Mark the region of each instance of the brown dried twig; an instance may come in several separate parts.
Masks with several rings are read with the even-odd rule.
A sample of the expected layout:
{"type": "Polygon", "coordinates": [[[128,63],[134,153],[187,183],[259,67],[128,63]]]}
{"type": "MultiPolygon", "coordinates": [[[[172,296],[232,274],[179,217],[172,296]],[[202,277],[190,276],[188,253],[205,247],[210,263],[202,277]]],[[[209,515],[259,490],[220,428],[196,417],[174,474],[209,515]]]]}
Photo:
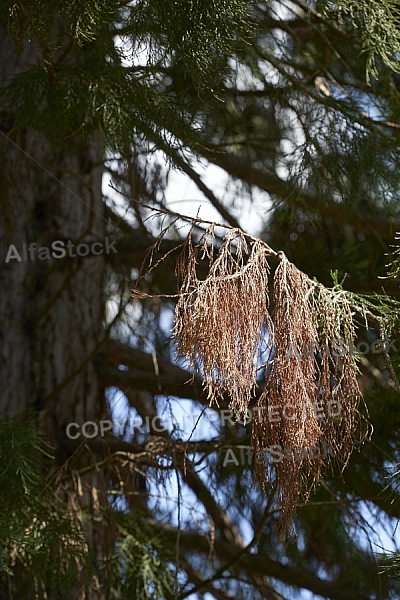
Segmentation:
{"type": "MultiPolygon", "coordinates": [[[[215,249],[215,223],[210,223],[198,241],[194,241],[191,229],[181,248],[176,269],[180,288],[177,297],[173,335],[177,357],[185,359],[190,370],[201,373],[210,404],[219,402],[226,394],[238,418],[244,416],[256,389],[256,379],[262,347],[269,346],[275,354],[266,371],[266,383],[253,415],[252,445],[256,456],[256,476],[263,486],[274,472],[281,502],[281,532],[290,531],[293,515],[301,493],[307,498],[333,461],[344,469],[355,446],[367,439],[369,424],[359,411],[361,392],[358,384],[356,359],[345,347],[356,338],[353,317],[355,311],[365,314],[365,309],[355,306],[348,294],[339,286],[329,289],[312,280],[287,259],[284,253],[274,251],[264,242],[246,234],[238,228],[224,227],[228,230],[218,250],[215,249]],[[273,297],[275,306],[272,319],[268,311],[269,301],[268,278],[271,269],[268,261],[271,257],[280,260],[274,274],[273,297]],[[272,447],[289,450],[281,453],[282,459],[273,464],[258,459],[261,452],[267,455],[272,447]],[[205,279],[198,279],[196,268],[199,260],[208,260],[208,273],[205,279]],[[340,340],[344,345],[332,356],[329,345],[340,340]],[[324,455],[316,450],[322,446],[330,450],[324,455]],[[278,418],[271,419],[271,407],[278,418]]],[[[151,264],[154,251],[158,250],[166,227],[148,255],[151,264]]],[[[206,221],[184,217],[193,224],[206,221]]],[[[144,297],[141,292],[133,290],[133,297],[144,297]]],[[[166,210],[173,218],[178,215],[166,210]]]]}
{"type": "Polygon", "coordinates": [[[214,261],[208,243],[214,233],[211,225],[200,244],[194,247],[190,237],[178,264],[178,273],[182,281],[181,292],[175,311],[174,337],[178,357],[185,358],[190,368],[201,371],[210,403],[217,402],[226,394],[231,398],[231,405],[239,417],[245,413],[256,385],[257,363],[262,335],[266,328],[272,334],[272,326],[268,310],[268,248],[259,239],[249,245],[240,230],[232,229],[227,235],[214,261]],[[209,258],[210,266],[207,278],[201,282],[197,277],[196,270],[197,258],[200,251],[209,258]]]}
{"type": "MultiPolygon", "coordinates": [[[[355,446],[355,438],[359,433],[359,444],[365,440],[368,432],[368,423],[358,410],[361,394],[357,380],[357,368],[354,356],[347,352],[345,341],[354,340],[355,333],[350,306],[345,295],[315,283],[285,258],[277,267],[274,279],[275,308],[273,318],[275,346],[275,354],[272,371],[267,375],[265,387],[254,412],[252,442],[257,457],[273,448],[283,456],[276,463],[276,473],[282,508],[280,521],[283,532],[290,529],[294,512],[300,493],[307,498],[333,460],[344,469],[355,446]],[[332,342],[336,342],[338,353],[331,355],[332,342]],[[364,421],[366,430],[360,433],[359,426],[364,421]],[[282,453],[282,449],[289,449],[289,453],[282,453]],[[321,447],[330,451],[321,453],[321,447]],[[319,350],[321,355],[320,360],[316,357],[319,350]]],[[[263,486],[271,477],[271,465],[259,459],[256,469],[257,478],[263,486]]]]}

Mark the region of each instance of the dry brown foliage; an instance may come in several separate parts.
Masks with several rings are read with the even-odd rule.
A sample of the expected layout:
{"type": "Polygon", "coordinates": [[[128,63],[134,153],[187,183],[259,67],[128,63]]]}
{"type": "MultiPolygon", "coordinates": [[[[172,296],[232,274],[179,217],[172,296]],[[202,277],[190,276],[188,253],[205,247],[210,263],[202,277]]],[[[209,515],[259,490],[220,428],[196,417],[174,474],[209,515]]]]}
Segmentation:
{"type": "Polygon", "coordinates": [[[270,319],[268,311],[268,278],[269,266],[267,261],[268,247],[259,240],[248,244],[243,233],[237,229],[231,230],[227,235],[215,258],[210,250],[214,231],[212,225],[194,248],[190,235],[178,263],[178,275],[182,281],[179,298],[175,311],[174,337],[178,357],[185,358],[189,367],[201,372],[210,403],[217,402],[227,393],[231,401],[230,405],[238,416],[245,414],[256,385],[257,361],[260,351],[262,334],[270,319]],[[197,278],[196,265],[199,254],[209,259],[209,274],[203,282],[197,278]]]}
{"type": "Polygon", "coordinates": [[[275,445],[293,450],[302,448],[302,453],[285,457],[280,462],[256,464],[256,477],[262,485],[269,481],[275,471],[281,505],[281,532],[290,531],[295,508],[301,494],[307,498],[334,460],[344,470],[356,443],[362,443],[368,435],[369,424],[359,411],[361,395],[357,380],[357,367],[355,358],[344,346],[342,354],[331,355],[330,349],[334,340],[341,340],[346,344],[355,340],[352,307],[346,294],[339,286],[329,289],[313,281],[286,258],[282,252],[276,253],[266,243],[245,234],[239,229],[229,229],[218,251],[214,249],[215,243],[214,224],[211,224],[196,244],[189,232],[176,266],[180,287],[176,308],[173,334],[177,357],[185,359],[190,370],[201,373],[210,404],[228,396],[238,418],[245,414],[256,388],[256,378],[262,346],[268,345],[275,350],[267,369],[265,386],[253,412],[252,444],[255,456],[275,445]],[[274,309],[272,319],[268,312],[269,299],[268,282],[270,257],[278,258],[279,262],[274,274],[273,291],[274,309]],[[208,276],[199,281],[196,270],[198,260],[209,259],[208,276]],[[318,456],[313,450],[322,446],[330,448],[335,455],[318,456]],[[279,420],[271,418],[270,408],[280,415],[279,420]],[[318,349],[325,344],[327,351],[318,354],[318,349]]]}
{"type": "MultiPolygon", "coordinates": [[[[284,257],[274,273],[274,293],[275,307],[273,317],[275,354],[271,372],[267,375],[264,389],[254,411],[252,441],[256,455],[274,445],[294,451],[275,464],[279,494],[282,507],[280,523],[283,531],[290,530],[295,507],[301,492],[307,499],[332,461],[332,456],[327,452],[325,457],[317,456],[315,448],[330,447],[339,465],[345,466],[354,447],[354,439],[362,419],[358,406],[361,394],[357,381],[357,370],[354,357],[345,351],[342,356],[333,356],[329,350],[333,340],[354,340],[355,335],[350,308],[344,297],[336,298],[337,294],[315,283],[284,257]],[[320,346],[326,347],[319,362],[317,351],[320,346]]],[[[257,477],[262,485],[271,478],[271,465],[256,464],[257,477]]],[[[359,441],[364,441],[368,428],[359,437],[359,441]]]]}
{"type": "MultiPolygon", "coordinates": [[[[314,355],[303,352],[303,348],[312,348],[312,344],[316,344],[318,336],[315,315],[312,304],[312,296],[314,289],[312,282],[291,263],[284,258],[276,269],[274,280],[275,309],[273,317],[275,354],[272,371],[266,379],[266,385],[254,411],[252,441],[256,453],[275,445],[282,447],[309,449],[318,445],[322,433],[314,409],[316,394],[314,355]],[[279,407],[279,421],[275,421],[268,410],[270,406],[279,407]],[[287,357],[293,347],[297,350],[296,355],[287,357]]],[[[290,525],[293,509],[298,499],[302,484],[301,477],[303,471],[312,472],[315,478],[319,478],[321,467],[321,459],[289,460],[285,457],[282,461],[276,463],[277,479],[282,506],[281,519],[283,526],[290,525]]],[[[269,480],[268,465],[261,464],[256,467],[259,480],[263,483],[269,480]]]]}

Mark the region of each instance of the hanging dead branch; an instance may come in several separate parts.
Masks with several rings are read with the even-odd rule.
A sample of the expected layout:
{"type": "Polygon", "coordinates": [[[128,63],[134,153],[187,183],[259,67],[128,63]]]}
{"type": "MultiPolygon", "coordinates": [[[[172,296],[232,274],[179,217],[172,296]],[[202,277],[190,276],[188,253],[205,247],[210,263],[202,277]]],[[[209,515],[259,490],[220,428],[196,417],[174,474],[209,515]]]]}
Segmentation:
{"type": "MultiPolygon", "coordinates": [[[[173,336],[177,357],[185,359],[192,372],[201,374],[210,405],[218,402],[227,394],[238,419],[245,414],[256,388],[256,378],[262,348],[270,347],[273,358],[266,370],[265,386],[253,413],[252,443],[256,460],[256,477],[262,485],[272,479],[276,479],[281,505],[281,532],[290,531],[295,508],[301,494],[307,499],[327,469],[335,462],[344,470],[355,446],[368,439],[369,423],[359,410],[361,392],[358,385],[356,358],[348,348],[355,339],[354,312],[359,311],[366,319],[365,306],[355,304],[353,296],[337,285],[329,289],[314,281],[295,267],[282,252],[277,253],[262,241],[246,234],[239,229],[224,226],[229,230],[216,250],[215,224],[211,223],[196,243],[191,230],[182,245],[176,268],[179,283],[173,336]],[[280,260],[274,274],[273,291],[274,312],[272,319],[268,311],[269,300],[268,279],[271,257],[280,260]],[[200,281],[196,271],[199,261],[208,260],[208,275],[200,281]]],[[[135,298],[145,297],[136,288],[131,295],[135,298]]],[[[158,249],[165,229],[156,244],[158,249]]],[[[204,222],[193,218],[192,223],[204,222]]]]}
{"type": "MultiPolygon", "coordinates": [[[[330,464],[335,461],[344,468],[354,448],[359,425],[363,418],[358,410],[361,393],[357,382],[355,357],[346,350],[346,342],[354,341],[355,334],[350,307],[344,295],[334,292],[316,284],[284,258],[275,271],[274,288],[275,309],[273,314],[275,355],[271,372],[267,374],[265,387],[254,412],[252,441],[256,456],[266,457],[273,452],[276,459],[275,464],[278,487],[282,507],[280,523],[283,531],[290,530],[295,507],[302,492],[306,500],[330,464]]],[[[266,460],[258,460],[256,464],[256,475],[262,485],[271,479],[271,463],[266,460]]],[[[358,437],[358,443],[365,441],[368,427],[358,437]]]]}
{"type": "Polygon", "coordinates": [[[189,367],[201,372],[210,403],[217,402],[227,393],[231,401],[230,405],[239,417],[246,412],[256,385],[256,373],[262,338],[266,331],[272,335],[272,326],[268,311],[268,248],[259,239],[248,244],[243,233],[238,229],[232,229],[227,235],[214,261],[209,242],[215,232],[212,225],[194,248],[190,236],[178,265],[178,273],[182,281],[181,292],[175,311],[174,337],[178,357],[186,359],[189,367]],[[196,272],[197,257],[200,252],[209,259],[209,273],[204,281],[198,280],[196,272]]]}
{"type": "MultiPolygon", "coordinates": [[[[284,528],[291,524],[293,509],[298,499],[302,486],[301,475],[304,470],[310,471],[316,480],[319,476],[323,459],[311,459],[308,452],[310,448],[318,446],[322,434],[314,409],[316,394],[314,356],[312,352],[304,352],[303,349],[313,348],[317,342],[317,329],[316,316],[312,306],[312,296],[314,289],[311,281],[285,258],[277,267],[274,279],[275,308],[273,317],[274,325],[275,353],[272,371],[267,377],[265,387],[254,412],[252,441],[257,457],[274,445],[278,451],[284,448],[301,449],[305,457],[285,457],[276,463],[277,478],[282,506],[281,519],[284,528]]],[[[261,484],[269,480],[270,462],[259,461],[256,472],[261,484]]]]}

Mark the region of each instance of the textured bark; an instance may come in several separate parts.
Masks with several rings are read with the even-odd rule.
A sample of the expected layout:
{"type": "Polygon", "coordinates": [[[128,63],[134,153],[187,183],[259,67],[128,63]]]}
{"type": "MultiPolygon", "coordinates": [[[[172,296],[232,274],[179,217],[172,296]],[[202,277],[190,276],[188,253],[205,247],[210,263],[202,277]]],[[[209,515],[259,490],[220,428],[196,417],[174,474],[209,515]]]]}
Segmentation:
{"type": "MultiPolygon", "coordinates": [[[[105,227],[101,189],[101,171],[102,145],[94,140],[85,144],[80,140],[74,139],[52,146],[39,133],[27,130],[20,134],[0,135],[2,195],[2,217],[0,221],[0,286],[5,292],[0,295],[0,367],[1,371],[0,418],[30,413],[35,415],[37,425],[57,452],[51,475],[63,467],[67,471],[66,457],[60,449],[66,436],[65,429],[69,421],[99,421],[105,412],[105,400],[92,359],[105,335],[102,325],[104,265],[108,255],[72,257],[38,259],[38,247],[50,247],[53,241],[72,242],[76,246],[83,242],[104,241],[105,227]],[[23,247],[33,243],[37,244],[34,258],[25,260],[23,247]],[[12,258],[6,263],[10,245],[14,245],[21,259],[12,258]]],[[[5,81],[24,69],[35,57],[32,49],[19,55],[12,54],[9,37],[0,33],[0,80],[5,81]]],[[[103,541],[95,530],[88,530],[89,549],[95,556],[101,556],[103,541]]],[[[79,500],[82,504],[95,502],[91,493],[84,493],[79,500]]],[[[7,134],[10,118],[2,113],[2,131],[7,134]]],[[[86,483],[89,491],[96,485],[96,472],[86,483]]],[[[70,490],[70,506],[78,501],[72,489],[70,490]]],[[[78,597],[75,589],[70,597],[78,597]]],[[[92,460],[84,456],[83,461],[92,460]]]]}

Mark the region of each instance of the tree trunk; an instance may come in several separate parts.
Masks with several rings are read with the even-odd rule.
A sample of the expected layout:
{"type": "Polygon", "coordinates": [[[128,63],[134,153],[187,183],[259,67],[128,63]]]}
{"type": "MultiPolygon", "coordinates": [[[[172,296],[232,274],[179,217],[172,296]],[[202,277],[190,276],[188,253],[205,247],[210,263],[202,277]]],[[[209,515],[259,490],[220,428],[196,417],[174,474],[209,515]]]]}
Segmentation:
{"type": "MultiPolygon", "coordinates": [[[[0,127],[4,135],[0,136],[0,176],[2,184],[0,231],[1,264],[0,269],[0,285],[3,292],[0,296],[0,326],[1,370],[0,418],[30,413],[35,415],[38,427],[57,451],[53,474],[63,468],[68,471],[67,457],[64,450],[67,423],[99,422],[107,412],[104,394],[99,383],[93,360],[104,337],[102,321],[104,309],[103,283],[107,254],[93,255],[90,246],[95,241],[105,244],[105,223],[101,191],[102,173],[102,144],[93,138],[88,144],[74,138],[53,146],[39,133],[28,129],[16,134],[12,132],[12,116],[2,112],[0,127]],[[57,241],[64,242],[66,257],[53,258],[51,244],[57,241]],[[89,248],[88,256],[77,256],[76,247],[86,242],[89,248]],[[74,245],[69,252],[67,242],[74,245]]],[[[23,71],[36,56],[30,47],[19,55],[12,54],[11,39],[3,31],[0,35],[0,77],[3,82],[23,71]]],[[[91,529],[88,533],[88,545],[94,559],[103,555],[103,539],[91,529]]],[[[88,492],[79,497],[79,503],[97,503],[95,489],[98,475],[94,473],[86,482],[88,492]]],[[[93,461],[86,451],[82,456],[82,463],[93,461]]],[[[102,598],[99,592],[90,598],[102,598]]],[[[86,249],[81,246],[80,253],[85,255],[86,249]]],[[[72,504],[78,499],[70,496],[72,504]]],[[[79,597],[74,590],[71,597],[79,597]]]]}

